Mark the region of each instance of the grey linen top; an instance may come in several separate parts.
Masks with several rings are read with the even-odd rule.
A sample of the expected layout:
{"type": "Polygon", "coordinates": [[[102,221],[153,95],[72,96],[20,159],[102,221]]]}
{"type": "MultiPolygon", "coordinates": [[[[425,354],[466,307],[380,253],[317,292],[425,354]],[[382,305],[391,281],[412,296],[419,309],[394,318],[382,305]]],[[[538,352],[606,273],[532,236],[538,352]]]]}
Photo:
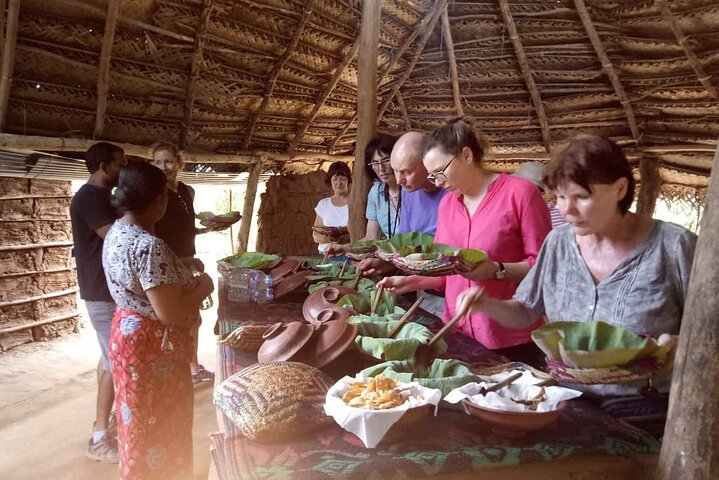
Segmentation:
{"type": "Polygon", "coordinates": [[[552,231],[544,243],[535,263],[516,291],[514,298],[527,308],[546,316],[547,321],[580,321],[585,322],[599,320],[628,329],[638,334],[648,334],[656,338],[663,333],[678,334],[686,296],[689,279],[697,238],[695,234],[675,224],[655,220],[652,231],[646,242],[633,254],[618,266],[615,271],[596,285],[580,253],[571,225],[565,225],[552,231]]]}

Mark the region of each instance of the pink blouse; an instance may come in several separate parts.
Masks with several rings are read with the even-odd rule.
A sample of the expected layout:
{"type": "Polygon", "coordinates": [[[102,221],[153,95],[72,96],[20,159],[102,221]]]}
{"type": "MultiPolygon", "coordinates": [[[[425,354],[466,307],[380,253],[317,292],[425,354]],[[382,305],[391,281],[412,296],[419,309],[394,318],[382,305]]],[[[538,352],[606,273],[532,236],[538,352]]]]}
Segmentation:
{"type": "MultiPolygon", "coordinates": [[[[439,205],[439,218],[434,242],[464,248],[474,248],[485,251],[491,260],[509,263],[526,261],[530,266],[534,264],[536,257],[545,238],[551,229],[550,215],[547,206],[537,188],[529,181],[502,173],[488,187],[487,193],[470,219],[461,198],[451,193],[445,196],[439,205]]],[[[518,330],[503,327],[482,313],[475,313],[467,320],[461,321],[458,327],[463,333],[472,337],[489,349],[498,349],[531,342],[530,332],[542,324],[543,318],[528,329],[518,330]]],[[[445,323],[456,314],[456,301],[459,294],[472,285],[481,285],[487,294],[496,299],[512,299],[519,283],[503,280],[471,281],[459,275],[443,276],[444,282],[446,303],[443,319],[445,323]]]]}

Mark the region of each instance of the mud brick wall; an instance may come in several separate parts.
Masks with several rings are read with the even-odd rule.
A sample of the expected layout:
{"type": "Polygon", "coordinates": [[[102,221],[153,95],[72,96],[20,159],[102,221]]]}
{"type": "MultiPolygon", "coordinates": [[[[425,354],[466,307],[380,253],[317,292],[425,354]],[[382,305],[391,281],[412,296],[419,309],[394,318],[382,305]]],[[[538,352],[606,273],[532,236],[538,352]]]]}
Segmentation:
{"type": "Polygon", "coordinates": [[[0,177],[0,352],[21,344],[46,339],[76,330],[79,315],[77,305],[77,284],[73,261],[70,256],[72,240],[69,207],[72,195],[70,182],[6,177],[0,177]]]}
{"type": "Polygon", "coordinates": [[[331,195],[331,189],[325,182],[326,173],[321,171],[303,175],[292,175],[272,176],[267,183],[265,192],[261,197],[261,205],[259,209],[257,251],[269,253],[280,253],[288,255],[296,255],[317,254],[317,247],[312,238],[312,227],[315,217],[314,209],[320,199],[331,195]]]}

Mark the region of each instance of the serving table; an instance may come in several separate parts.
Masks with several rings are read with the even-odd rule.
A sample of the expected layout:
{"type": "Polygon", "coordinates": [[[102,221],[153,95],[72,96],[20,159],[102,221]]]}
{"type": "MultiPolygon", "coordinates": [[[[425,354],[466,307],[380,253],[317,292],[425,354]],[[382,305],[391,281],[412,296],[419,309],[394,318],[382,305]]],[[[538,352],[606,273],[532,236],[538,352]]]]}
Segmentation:
{"type": "MultiPolygon", "coordinates": [[[[590,403],[580,399],[567,402],[555,425],[521,438],[508,439],[497,435],[478,419],[458,410],[440,408],[438,416],[429,418],[403,431],[403,435],[391,442],[382,442],[376,449],[368,449],[352,434],[333,424],[300,439],[279,443],[262,443],[243,438],[233,423],[218,411],[219,432],[211,435],[212,466],[210,476],[211,480],[260,479],[397,479],[432,478],[509,480],[514,479],[635,479],[652,478],[661,444],[648,433],[607,415],[590,403]]],[[[278,302],[266,304],[239,304],[228,301],[226,288],[219,282],[218,328],[221,335],[246,322],[271,324],[281,321],[302,320],[302,294],[292,294],[278,302]]],[[[462,360],[477,368],[498,365],[509,361],[461,334],[450,334],[445,337],[449,349],[442,357],[462,360]]],[[[218,344],[216,385],[243,368],[257,362],[255,353],[239,351],[225,344],[218,344]]],[[[322,369],[335,379],[361,370],[361,358],[349,351],[322,369]]]]}

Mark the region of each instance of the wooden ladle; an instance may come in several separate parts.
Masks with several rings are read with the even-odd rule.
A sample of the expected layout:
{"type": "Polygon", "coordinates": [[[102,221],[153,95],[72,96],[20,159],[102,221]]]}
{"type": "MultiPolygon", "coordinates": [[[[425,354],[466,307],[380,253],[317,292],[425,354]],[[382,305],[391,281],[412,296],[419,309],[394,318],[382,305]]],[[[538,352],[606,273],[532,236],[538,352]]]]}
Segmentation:
{"type": "Polygon", "coordinates": [[[449,322],[437,332],[427,344],[422,344],[418,346],[414,353],[413,368],[416,375],[427,371],[434,358],[435,352],[433,346],[460,321],[467,314],[470,307],[473,303],[481,297],[483,291],[481,290],[476,292],[473,296],[465,301],[463,306],[449,322]]]}
{"type": "Polygon", "coordinates": [[[387,338],[393,339],[401,329],[411,318],[414,313],[419,307],[424,299],[423,297],[419,297],[415,302],[405,313],[400,319],[398,323],[393,327],[389,334],[387,338]]]}

